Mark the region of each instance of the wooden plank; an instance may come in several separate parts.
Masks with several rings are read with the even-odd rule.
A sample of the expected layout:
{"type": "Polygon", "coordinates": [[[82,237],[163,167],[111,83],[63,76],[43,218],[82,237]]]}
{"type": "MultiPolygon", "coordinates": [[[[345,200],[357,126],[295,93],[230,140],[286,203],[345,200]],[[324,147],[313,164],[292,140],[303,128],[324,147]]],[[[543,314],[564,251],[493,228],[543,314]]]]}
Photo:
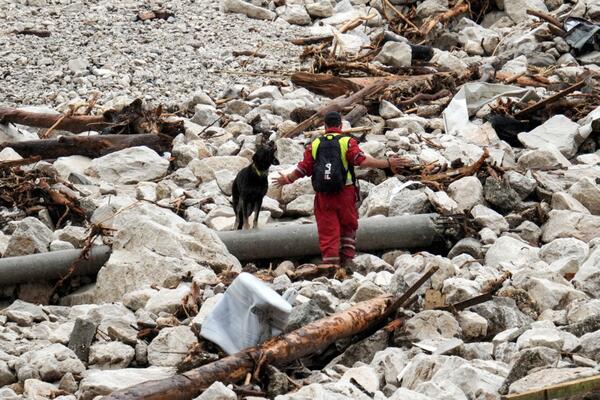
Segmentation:
{"type": "Polygon", "coordinates": [[[600,390],[600,375],[591,377],[580,379],[530,391],[517,394],[502,396],[501,400],[540,400],[559,399],[579,394],[588,393],[596,390],[600,390]]]}

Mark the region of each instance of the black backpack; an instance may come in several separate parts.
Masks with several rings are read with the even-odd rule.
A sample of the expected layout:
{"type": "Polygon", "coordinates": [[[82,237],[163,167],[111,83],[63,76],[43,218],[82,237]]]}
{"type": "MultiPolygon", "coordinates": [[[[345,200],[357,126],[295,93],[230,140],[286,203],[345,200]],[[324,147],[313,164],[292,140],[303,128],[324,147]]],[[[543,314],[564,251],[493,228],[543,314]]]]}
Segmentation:
{"type": "MultiPolygon", "coordinates": [[[[316,155],[313,150],[314,162],[312,180],[313,187],[316,192],[327,193],[339,193],[347,184],[348,173],[350,173],[354,182],[354,172],[352,166],[348,165],[345,169],[342,157],[347,156],[342,153],[340,141],[345,135],[337,135],[327,134],[320,137],[316,151],[316,155]]],[[[314,141],[313,147],[316,145],[314,141]]]]}

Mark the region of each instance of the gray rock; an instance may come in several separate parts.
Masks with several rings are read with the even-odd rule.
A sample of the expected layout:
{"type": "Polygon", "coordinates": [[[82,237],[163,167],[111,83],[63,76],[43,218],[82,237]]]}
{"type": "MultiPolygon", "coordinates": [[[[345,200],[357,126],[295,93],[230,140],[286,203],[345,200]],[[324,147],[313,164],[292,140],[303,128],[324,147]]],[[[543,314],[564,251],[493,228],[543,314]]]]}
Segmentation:
{"type": "Polygon", "coordinates": [[[600,216],[592,216],[581,213],[564,210],[553,210],[548,214],[549,218],[542,228],[542,240],[547,243],[557,238],[564,238],[573,237],[583,241],[588,242],[597,237],[600,230],[600,216]]]}
{"type": "Polygon", "coordinates": [[[247,2],[240,0],[226,0],[222,3],[222,7],[225,12],[240,13],[245,15],[251,18],[267,20],[271,20],[275,19],[276,15],[275,13],[265,8],[259,7],[247,2]]]}
{"type": "Polygon", "coordinates": [[[6,249],[4,253],[4,257],[10,257],[47,252],[49,244],[51,243],[53,234],[51,230],[39,220],[33,217],[27,217],[19,222],[15,230],[9,240],[6,249]]]}
{"type": "Polygon", "coordinates": [[[448,187],[448,193],[453,200],[458,204],[458,209],[462,211],[468,211],[475,205],[484,203],[483,190],[483,186],[477,177],[469,176],[460,179],[452,183],[448,187]]]}
{"type": "Polygon", "coordinates": [[[68,346],[76,355],[80,360],[87,363],[88,362],[90,346],[96,334],[97,324],[91,320],[82,318],[77,318],[73,329],[69,338],[68,346]]]}
{"type": "Polygon", "coordinates": [[[105,369],[120,369],[128,367],[135,357],[135,351],[132,347],[120,342],[101,342],[95,344],[90,347],[89,360],[90,368],[105,369]]]}
{"type": "Polygon", "coordinates": [[[219,119],[219,115],[215,107],[210,105],[202,104],[197,104],[194,108],[195,113],[191,119],[193,123],[203,126],[209,126],[219,119]]]}
{"type": "Polygon", "coordinates": [[[520,350],[539,346],[553,349],[557,351],[561,351],[564,344],[564,340],[561,336],[558,330],[550,328],[535,328],[526,331],[518,338],[517,345],[520,350]]]}
{"type": "Polygon", "coordinates": [[[590,211],[572,196],[565,192],[556,192],[552,194],[551,205],[552,209],[557,210],[563,210],[572,211],[585,214],[590,214],[590,211]]]}
{"type": "Polygon", "coordinates": [[[568,192],[594,215],[600,215],[600,187],[591,177],[584,177],[569,188],[568,192]]]}
{"type": "Polygon", "coordinates": [[[312,22],[309,14],[304,6],[305,5],[299,5],[289,4],[291,5],[286,5],[284,11],[280,15],[284,20],[291,24],[298,25],[307,25],[312,22]]]}
{"type": "Polygon", "coordinates": [[[384,294],[383,290],[373,282],[368,280],[364,280],[358,287],[356,291],[352,297],[351,297],[350,301],[355,302],[359,302],[369,300],[384,294]]]}
{"type": "Polygon", "coordinates": [[[419,4],[417,8],[417,16],[422,19],[441,13],[448,11],[448,0],[426,0],[419,4]]]}
{"type": "Polygon", "coordinates": [[[405,323],[404,333],[406,340],[415,341],[430,339],[449,338],[460,337],[461,331],[459,324],[453,316],[448,312],[436,310],[426,310],[417,314],[405,323]]]}
{"type": "Polygon", "coordinates": [[[479,315],[473,312],[469,311],[461,311],[457,317],[457,321],[462,332],[463,337],[466,339],[474,339],[487,336],[488,323],[486,319],[479,315]]]}
{"type": "Polygon", "coordinates": [[[363,340],[350,346],[339,356],[334,358],[328,365],[331,367],[335,365],[343,365],[348,367],[352,367],[357,362],[365,360],[372,360],[377,353],[385,350],[388,346],[388,341],[389,335],[383,331],[379,331],[363,340]]]}
{"type": "Polygon", "coordinates": [[[292,201],[286,206],[285,213],[288,215],[297,217],[308,216],[313,215],[314,201],[315,196],[311,194],[303,194],[292,201]]]}
{"type": "Polygon", "coordinates": [[[292,331],[324,317],[326,316],[326,313],[320,308],[316,302],[312,301],[308,301],[293,308],[289,316],[286,331],[292,331]]]}
{"type": "Polygon", "coordinates": [[[87,72],[90,65],[88,60],[84,58],[79,58],[75,59],[72,59],[68,61],[68,68],[75,74],[81,74],[87,72]]]}
{"type": "Polygon", "coordinates": [[[237,394],[232,390],[226,387],[223,383],[219,382],[215,382],[199,396],[193,400],[237,400],[237,394]]]}
{"type": "Polygon", "coordinates": [[[148,346],[148,361],[150,365],[162,367],[175,367],[184,359],[191,345],[197,342],[197,338],[189,327],[185,326],[176,326],[178,327],[163,328],[158,335],[148,346]]]}
{"type": "Polygon", "coordinates": [[[597,375],[597,371],[592,368],[552,368],[539,370],[520,379],[510,385],[509,394],[526,392],[527,391],[539,389],[552,385],[557,385],[566,382],[586,378],[592,376],[597,375]]]}
{"type": "Polygon", "coordinates": [[[533,193],[537,186],[537,181],[531,177],[519,173],[515,171],[506,171],[505,178],[510,186],[512,188],[518,193],[521,199],[525,199],[532,193],[533,193]]]}
{"type": "Polygon", "coordinates": [[[143,308],[157,315],[163,312],[172,314],[176,314],[179,309],[180,311],[182,304],[182,299],[190,293],[191,289],[188,285],[180,284],[177,288],[173,289],[162,288],[158,291],[154,291],[143,308]]]}
{"type": "Polygon", "coordinates": [[[334,12],[334,9],[330,1],[326,0],[322,0],[315,2],[306,4],[306,9],[310,15],[310,16],[320,18],[326,18],[332,16],[334,12]]]}
{"type": "Polygon", "coordinates": [[[600,246],[596,245],[585,262],[581,266],[574,277],[574,282],[577,288],[585,292],[591,296],[596,298],[600,288],[600,246]]]}
{"type": "Polygon", "coordinates": [[[515,23],[518,23],[529,18],[526,12],[529,8],[530,9],[546,13],[548,13],[548,10],[543,0],[510,0],[508,1],[504,1],[504,8],[506,12],[515,23]]]}
{"type": "Polygon", "coordinates": [[[518,208],[521,202],[519,194],[506,183],[498,179],[489,176],[486,180],[484,187],[484,196],[485,200],[499,209],[504,212],[508,212],[513,211],[518,208]]]}
{"type": "Polygon", "coordinates": [[[578,146],[584,140],[579,135],[579,125],[563,115],[556,115],[537,128],[528,133],[523,133],[519,134],[519,139],[527,148],[534,149],[543,149],[547,148],[548,144],[554,145],[565,157],[570,158],[576,154],[578,146]]]}
{"type": "Polygon", "coordinates": [[[503,298],[498,297],[490,301],[471,308],[472,311],[478,314],[486,319],[488,323],[488,328],[487,332],[488,336],[494,336],[500,332],[504,331],[510,328],[519,328],[527,325],[532,322],[531,318],[519,310],[514,300],[510,298],[502,297],[503,298]]]}
{"type": "Polygon", "coordinates": [[[204,183],[208,182],[214,179],[217,171],[228,170],[235,174],[236,174],[250,163],[248,159],[238,156],[216,156],[203,159],[198,159],[192,160],[188,166],[194,174],[197,177],[204,183]]]}
{"type": "Polygon", "coordinates": [[[502,215],[498,213],[493,210],[482,205],[477,205],[471,209],[471,214],[477,223],[483,227],[486,227],[491,229],[498,235],[508,230],[509,229],[509,225],[502,215]]]}
{"type": "Polygon", "coordinates": [[[420,214],[424,214],[431,211],[431,205],[427,194],[418,190],[410,190],[406,189],[391,197],[388,216],[392,216],[420,214]]]}
{"type": "Polygon", "coordinates": [[[304,152],[304,147],[300,144],[292,139],[288,138],[277,139],[276,143],[277,151],[276,156],[280,163],[281,164],[295,164],[302,160],[304,152]]]}
{"type": "Polygon", "coordinates": [[[511,264],[517,268],[525,267],[539,261],[538,252],[539,254],[539,248],[531,246],[524,242],[509,236],[504,236],[497,239],[494,243],[488,250],[485,257],[486,265],[494,267],[498,267],[502,264],[511,264]]]}
{"type": "MultiPolygon", "coordinates": [[[[0,386],[2,387],[10,385],[16,382],[17,382],[17,378],[6,362],[2,360],[0,360],[0,386]]],[[[2,395],[0,391],[0,398],[2,398],[2,395]]]]}
{"type": "Polygon", "coordinates": [[[17,374],[21,381],[21,370],[27,366],[33,370],[34,375],[47,382],[53,382],[59,380],[67,373],[71,373],[74,375],[79,375],[85,371],[85,366],[77,357],[73,351],[60,344],[53,344],[38,350],[33,350],[25,353],[19,358],[23,362],[17,370],[17,374]]]}
{"type": "Polygon", "coordinates": [[[374,60],[389,66],[401,68],[410,66],[412,61],[412,51],[410,45],[405,43],[388,41],[384,45],[382,49],[374,60]]]}
{"type": "Polygon", "coordinates": [[[524,151],[518,160],[518,166],[522,169],[537,169],[554,168],[557,166],[567,167],[571,165],[568,159],[562,155],[557,148],[549,144],[546,148],[536,150],[524,151]]]}
{"type": "Polygon", "coordinates": [[[502,395],[508,393],[509,388],[512,383],[524,377],[534,368],[551,367],[555,367],[560,359],[560,350],[556,350],[543,347],[535,347],[520,351],[513,356],[514,362],[512,363],[512,367],[501,388],[499,391],[502,395]]]}
{"type": "Polygon", "coordinates": [[[585,356],[594,360],[597,362],[600,362],[600,331],[593,332],[587,333],[581,337],[580,341],[581,345],[581,353],[585,356]]]}
{"type": "Polygon", "coordinates": [[[122,184],[130,184],[137,183],[141,181],[151,181],[165,176],[169,167],[169,161],[161,157],[154,151],[144,146],[138,146],[125,149],[94,159],[85,171],[86,175],[98,178],[109,183],[122,184]]]}
{"type": "Polygon", "coordinates": [[[86,371],[80,385],[79,399],[84,400],[92,400],[98,396],[103,396],[122,389],[148,381],[164,379],[169,377],[176,373],[174,369],[170,368],[148,367],[150,368],[139,369],[133,368],[117,370],[90,370],[86,371]]]}
{"type": "Polygon", "coordinates": [[[35,322],[47,321],[49,319],[47,315],[40,306],[25,302],[20,300],[16,300],[8,307],[2,311],[2,314],[6,316],[8,320],[16,323],[21,326],[31,326],[35,322]]]}

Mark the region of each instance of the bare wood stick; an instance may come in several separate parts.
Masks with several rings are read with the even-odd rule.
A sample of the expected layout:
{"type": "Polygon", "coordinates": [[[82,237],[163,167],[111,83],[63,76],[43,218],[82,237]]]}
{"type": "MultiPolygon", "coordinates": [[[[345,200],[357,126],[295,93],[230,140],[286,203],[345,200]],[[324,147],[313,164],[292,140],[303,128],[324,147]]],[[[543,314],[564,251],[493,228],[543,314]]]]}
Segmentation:
{"type": "MultiPolygon", "coordinates": [[[[369,127],[365,126],[363,127],[358,127],[346,129],[344,129],[340,132],[343,134],[355,133],[364,132],[372,130],[372,127],[369,127]]],[[[325,131],[321,129],[322,130],[308,131],[304,132],[305,137],[306,136],[321,135],[325,133],[325,131]]]]}
{"type": "Polygon", "coordinates": [[[600,376],[592,376],[592,377],[575,380],[563,383],[529,391],[517,394],[502,396],[502,400],[541,400],[565,398],[571,398],[574,396],[579,394],[590,393],[600,389],[600,376]]]}
{"type": "Polygon", "coordinates": [[[452,94],[449,90],[443,89],[433,94],[428,94],[420,93],[409,99],[396,103],[396,106],[409,106],[421,101],[432,101],[437,100],[444,97],[451,96],[452,94]]]}
{"type": "Polygon", "coordinates": [[[267,54],[257,53],[257,50],[244,50],[242,51],[234,51],[233,50],[232,55],[236,57],[240,56],[244,56],[260,58],[265,58],[267,54]]]}
{"type": "Polygon", "coordinates": [[[410,26],[414,29],[418,31],[420,29],[401,12],[388,0],[383,0],[386,6],[390,7],[406,24],[410,26]]]}
{"type": "Polygon", "coordinates": [[[24,30],[14,31],[15,34],[20,35],[31,35],[44,38],[48,37],[52,34],[48,31],[36,30],[26,29],[22,29],[24,30]]]}
{"type": "Polygon", "coordinates": [[[585,80],[583,80],[563,90],[550,97],[547,98],[525,109],[514,115],[514,118],[521,119],[525,116],[530,114],[535,111],[540,109],[547,105],[560,99],[573,92],[578,89],[582,88],[585,84],[585,80]]]}
{"type": "Polygon", "coordinates": [[[453,8],[445,12],[430,18],[425,22],[423,24],[419,30],[422,36],[427,36],[435,26],[439,23],[444,23],[458,16],[459,15],[469,11],[469,4],[459,1],[453,8]]]}
{"type": "Polygon", "coordinates": [[[342,96],[335,99],[325,106],[319,109],[318,112],[300,124],[295,128],[285,133],[282,137],[292,137],[297,135],[312,125],[317,123],[319,121],[330,111],[339,111],[348,106],[362,102],[366,97],[374,95],[383,90],[388,84],[386,81],[379,81],[362,89],[351,95],[346,97],[342,96]]]}
{"type": "Polygon", "coordinates": [[[40,138],[43,139],[48,138],[49,136],[53,131],[67,116],[67,114],[64,114],[45,132],[40,135],[40,138]]]}
{"type": "Polygon", "coordinates": [[[556,18],[550,15],[535,10],[531,10],[529,9],[525,12],[529,15],[537,17],[553,25],[561,30],[563,34],[566,33],[560,21],[556,18]]]}
{"type": "Polygon", "coordinates": [[[515,83],[521,86],[544,87],[548,85],[549,81],[546,79],[539,79],[525,75],[522,76],[510,74],[498,71],[496,73],[496,78],[497,80],[506,82],[510,80],[510,83],[515,83]]]}

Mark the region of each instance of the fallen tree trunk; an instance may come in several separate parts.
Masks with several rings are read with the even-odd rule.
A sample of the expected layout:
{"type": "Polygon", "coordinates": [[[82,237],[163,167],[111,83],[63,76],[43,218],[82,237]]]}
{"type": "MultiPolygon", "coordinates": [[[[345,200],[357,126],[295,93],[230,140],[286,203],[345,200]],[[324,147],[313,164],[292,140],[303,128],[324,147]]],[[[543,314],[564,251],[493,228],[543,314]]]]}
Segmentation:
{"type": "MultiPolygon", "coordinates": [[[[372,327],[405,303],[406,295],[398,298],[387,295],[358,303],[346,311],[318,320],[290,333],[272,338],[262,344],[242,351],[233,355],[182,374],[161,380],[146,382],[105,396],[103,400],[189,400],[201,393],[203,389],[215,382],[235,383],[245,378],[247,374],[254,370],[255,378],[263,365],[271,364],[281,366],[321,350],[338,340],[356,335],[372,327]]],[[[423,282],[422,278],[407,292],[415,292],[423,282]]],[[[430,270],[424,276],[431,276],[430,270]]]]}
{"type": "Polygon", "coordinates": [[[105,121],[103,116],[96,116],[82,115],[66,116],[61,114],[38,113],[11,108],[0,108],[0,123],[5,124],[11,123],[16,124],[39,128],[50,128],[54,126],[56,130],[61,130],[76,133],[80,133],[90,131],[98,131],[109,126],[108,122],[105,121]]]}
{"type": "Polygon", "coordinates": [[[61,157],[76,155],[80,155],[95,158],[130,147],[141,146],[146,146],[154,150],[159,153],[169,151],[171,147],[172,138],[168,136],[160,134],[142,134],[138,135],[105,135],[60,137],[56,139],[39,140],[16,142],[5,142],[0,144],[0,151],[5,148],[10,147],[23,157],[30,157],[39,156],[45,159],[55,159],[61,157]]]}

